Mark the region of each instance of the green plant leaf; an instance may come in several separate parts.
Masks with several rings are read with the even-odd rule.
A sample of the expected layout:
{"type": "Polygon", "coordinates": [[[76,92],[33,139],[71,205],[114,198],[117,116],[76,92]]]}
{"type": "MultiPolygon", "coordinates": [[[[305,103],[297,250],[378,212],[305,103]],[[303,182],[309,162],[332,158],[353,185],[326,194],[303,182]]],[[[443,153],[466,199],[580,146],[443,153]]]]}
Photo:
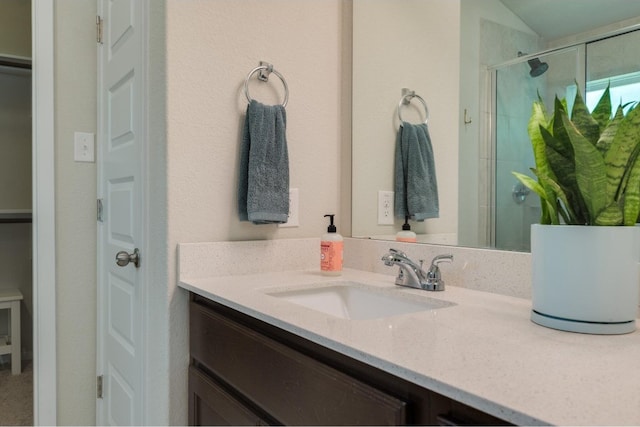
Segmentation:
{"type": "MultiPolygon", "coordinates": [[[[536,169],[555,179],[555,175],[549,165],[546,153],[546,145],[541,132],[549,133],[546,129],[550,126],[549,119],[544,103],[538,94],[538,100],[533,102],[532,111],[528,125],[528,132],[532,145],[536,165],[536,169]]],[[[536,189],[532,188],[535,181],[526,175],[522,175],[528,179],[520,181],[538,194],[541,198],[541,213],[540,224],[547,224],[558,223],[558,214],[555,205],[555,196],[552,190],[546,187],[542,184],[536,184],[536,189]]]]}
{"type": "Polygon", "coordinates": [[[565,159],[573,159],[573,148],[571,144],[565,127],[562,120],[562,115],[566,115],[566,108],[556,95],[555,102],[555,110],[554,110],[552,130],[553,139],[545,138],[545,144],[553,149],[565,159]]]}
{"type": "Polygon", "coordinates": [[[593,144],[582,135],[569,119],[566,114],[562,114],[561,117],[574,151],[575,163],[575,174],[577,183],[581,194],[589,213],[589,217],[593,219],[597,218],[604,209],[610,205],[613,200],[613,195],[608,196],[607,189],[607,178],[605,162],[602,156],[593,144]]]}
{"type": "MultiPolygon", "coordinates": [[[[589,112],[578,87],[572,110],[571,121],[580,134],[595,146],[600,136],[600,125],[589,112]]],[[[609,109],[607,115],[607,122],[611,109],[609,104],[609,109]]],[[[600,101],[603,101],[602,97],[600,101]]]]}
{"type": "MultiPolygon", "coordinates": [[[[540,129],[540,133],[546,146],[546,155],[549,167],[553,174],[549,174],[547,171],[538,169],[538,176],[547,176],[557,183],[562,189],[565,194],[569,204],[572,208],[575,218],[575,223],[580,224],[584,224],[589,222],[590,215],[579,188],[576,177],[574,156],[572,147],[567,132],[563,130],[560,134],[567,141],[561,142],[554,136],[545,129],[540,129]],[[552,147],[562,147],[569,146],[562,149],[570,155],[562,155],[552,147]]],[[[558,123],[562,123],[562,117],[567,117],[565,110],[559,109],[560,113],[554,115],[557,119],[558,123]]],[[[542,186],[547,186],[544,182],[542,186]]]]}
{"type": "Polygon", "coordinates": [[[558,224],[561,220],[568,224],[605,225],[632,225],[640,221],[640,108],[637,103],[625,116],[624,110],[628,104],[618,107],[612,119],[609,87],[608,86],[591,115],[587,109],[581,94],[577,92],[571,119],[567,113],[566,100],[555,99],[553,116],[548,118],[540,95],[534,103],[528,129],[536,160],[536,168],[532,169],[537,178],[513,172],[522,183],[538,194],[541,200],[541,224],[558,224]]]}
{"type": "Polygon", "coordinates": [[[617,131],[609,147],[604,156],[604,160],[606,165],[607,191],[615,199],[621,196],[624,189],[623,182],[625,175],[635,159],[633,158],[634,152],[637,154],[636,148],[640,140],[640,108],[635,108],[631,109],[618,125],[617,131]]]}
{"type": "Polygon", "coordinates": [[[577,224],[583,225],[585,223],[577,221],[575,213],[565,191],[561,187],[556,181],[534,169],[532,170],[544,187],[552,189],[555,198],[560,200],[563,204],[557,203],[556,209],[561,216],[562,216],[565,223],[570,225],[577,224]]]}
{"type": "Polygon", "coordinates": [[[538,101],[534,101],[532,108],[532,112],[528,124],[528,132],[532,145],[537,169],[547,172],[549,168],[545,153],[546,145],[541,134],[541,128],[546,129],[549,125],[549,121],[544,104],[540,98],[538,101]]]}
{"type": "Polygon", "coordinates": [[[595,221],[594,225],[605,226],[618,226],[623,224],[623,211],[617,203],[615,201],[600,212],[595,221]]]}
{"type": "Polygon", "coordinates": [[[624,118],[623,107],[619,106],[617,109],[613,119],[608,122],[608,123],[602,132],[598,141],[596,145],[599,150],[603,153],[609,149],[612,142],[618,129],[619,124],[624,118]]]}
{"type": "Polygon", "coordinates": [[[610,85],[608,84],[604,92],[593,111],[592,116],[594,120],[598,123],[600,131],[601,133],[606,127],[610,120],[612,108],[610,96],[610,85]]]}
{"type": "Polygon", "coordinates": [[[637,144],[630,156],[621,181],[619,185],[617,194],[616,195],[616,200],[623,199],[626,192],[628,188],[628,184],[630,177],[631,173],[633,172],[633,168],[640,152],[640,144],[637,144]]]}
{"type": "Polygon", "coordinates": [[[640,214],[640,157],[637,157],[631,169],[623,198],[623,203],[624,225],[630,226],[635,224],[640,214]]]}
{"type": "Polygon", "coordinates": [[[539,223],[546,225],[551,224],[559,224],[558,215],[556,207],[556,200],[555,196],[549,197],[545,188],[538,182],[529,176],[518,172],[512,171],[512,174],[525,186],[536,193],[540,197],[543,208],[543,214],[539,223]],[[548,213],[548,215],[544,215],[545,209],[548,213]]]}

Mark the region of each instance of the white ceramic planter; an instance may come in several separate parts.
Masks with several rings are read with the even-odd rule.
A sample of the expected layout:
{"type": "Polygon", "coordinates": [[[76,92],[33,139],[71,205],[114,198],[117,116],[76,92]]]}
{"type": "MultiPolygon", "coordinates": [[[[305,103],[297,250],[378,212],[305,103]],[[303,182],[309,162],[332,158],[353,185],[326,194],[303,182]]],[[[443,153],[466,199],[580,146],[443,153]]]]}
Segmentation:
{"type": "Polygon", "coordinates": [[[532,283],[532,298],[533,306],[531,320],[538,324],[552,328],[575,332],[598,334],[620,334],[633,332],[638,311],[640,288],[640,227],[615,227],[548,225],[533,224],[531,230],[531,247],[533,272],[532,283]]]}

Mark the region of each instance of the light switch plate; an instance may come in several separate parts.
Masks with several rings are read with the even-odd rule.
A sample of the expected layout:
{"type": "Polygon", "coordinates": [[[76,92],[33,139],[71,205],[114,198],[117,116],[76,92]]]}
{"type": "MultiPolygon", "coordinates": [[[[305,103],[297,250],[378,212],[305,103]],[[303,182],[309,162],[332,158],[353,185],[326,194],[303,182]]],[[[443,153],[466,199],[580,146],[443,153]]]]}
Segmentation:
{"type": "Polygon", "coordinates": [[[95,135],[92,133],[78,132],[74,132],[74,160],[78,162],[95,162],[95,135]]]}

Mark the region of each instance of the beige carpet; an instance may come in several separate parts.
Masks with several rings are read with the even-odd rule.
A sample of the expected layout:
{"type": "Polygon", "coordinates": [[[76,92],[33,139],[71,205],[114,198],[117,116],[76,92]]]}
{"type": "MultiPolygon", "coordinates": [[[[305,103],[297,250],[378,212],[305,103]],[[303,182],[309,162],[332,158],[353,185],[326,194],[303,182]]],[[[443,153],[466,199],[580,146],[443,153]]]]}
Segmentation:
{"type": "Polygon", "coordinates": [[[16,426],[33,425],[33,371],[31,361],[23,362],[23,372],[19,375],[11,375],[11,369],[9,364],[0,365],[0,426],[16,426]]]}

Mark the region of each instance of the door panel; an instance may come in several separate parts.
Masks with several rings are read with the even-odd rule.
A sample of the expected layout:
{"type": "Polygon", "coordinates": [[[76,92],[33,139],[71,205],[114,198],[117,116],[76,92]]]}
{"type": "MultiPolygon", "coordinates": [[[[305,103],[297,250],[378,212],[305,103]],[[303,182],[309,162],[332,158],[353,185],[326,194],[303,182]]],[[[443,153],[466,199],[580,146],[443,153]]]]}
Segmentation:
{"type": "Polygon", "coordinates": [[[98,193],[103,202],[103,216],[98,228],[98,303],[99,311],[98,334],[98,375],[103,375],[103,392],[97,403],[97,423],[101,425],[144,425],[143,411],[144,361],[144,261],[138,269],[132,262],[125,266],[116,266],[115,257],[118,252],[133,253],[136,248],[145,254],[143,222],[145,130],[144,101],[144,15],[147,2],[136,0],[99,0],[98,6],[103,22],[103,44],[99,45],[99,120],[98,193]]]}
{"type": "Polygon", "coordinates": [[[107,183],[108,189],[108,196],[110,201],[108,211],[109,238],[111,243],[131,247],[134,243],[135,236],[134,223],[134,212],[135,207],[136,193],[134,177],[123,177],[119,180],[111,181],[107,183]]]}

